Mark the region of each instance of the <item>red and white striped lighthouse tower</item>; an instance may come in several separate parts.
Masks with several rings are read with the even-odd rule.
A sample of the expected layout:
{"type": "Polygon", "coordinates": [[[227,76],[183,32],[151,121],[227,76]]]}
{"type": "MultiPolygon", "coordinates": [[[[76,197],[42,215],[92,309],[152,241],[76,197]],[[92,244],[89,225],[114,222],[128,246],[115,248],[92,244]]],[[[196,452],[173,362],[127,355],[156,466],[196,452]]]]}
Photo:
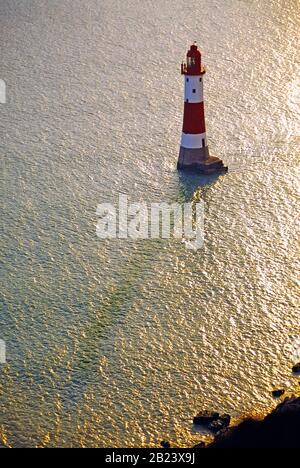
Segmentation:
{"type": "Polygon", "coordinates": [[[205,123],[203,93],[203,78],[205,73],[205,69],[201,63],[201,54],[195,42],[187,53],[187,62],[181,64],[181,74],[184,75],[185,84],[184,99],[184,110],[183,125],[178,165],[178,169],[192,169],[206,174],[223,172],[227,170],[223,163],[219,158],[210,156],[207,141],[205,123]]]}

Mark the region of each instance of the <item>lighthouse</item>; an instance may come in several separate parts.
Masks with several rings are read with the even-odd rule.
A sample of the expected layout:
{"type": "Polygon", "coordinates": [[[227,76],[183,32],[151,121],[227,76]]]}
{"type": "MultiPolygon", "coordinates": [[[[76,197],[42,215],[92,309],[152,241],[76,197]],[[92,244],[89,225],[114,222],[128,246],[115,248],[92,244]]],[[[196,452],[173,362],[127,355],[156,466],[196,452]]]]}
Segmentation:
{"type": "Polygon", "coordinates": [[[206,133],[204,109],[203,86],[203,79],[206,71],[201,62],[201,54],[195,42],[187,53],[187,58],[186,63],[181,63],[181,73],[184,77],[184,109],[183,124],[180,148],[178,164],[177,166],[179,170],[183,170],[188,169],[197,171],[201,173],[208,174],[226,172],[227,168],[219,158],[209,155],[209,151],[206,133]]]}

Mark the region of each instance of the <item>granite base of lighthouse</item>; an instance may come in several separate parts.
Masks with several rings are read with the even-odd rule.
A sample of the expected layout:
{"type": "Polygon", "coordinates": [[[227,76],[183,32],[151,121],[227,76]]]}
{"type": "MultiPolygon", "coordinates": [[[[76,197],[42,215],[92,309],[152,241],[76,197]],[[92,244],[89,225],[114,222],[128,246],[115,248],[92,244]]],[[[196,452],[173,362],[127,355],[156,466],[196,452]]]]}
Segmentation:
{"type": "Polygon", "coordinates": [[[224,166],[223,161],[216,157],[209,155],[209,151],[207,146],[202,148],[189,149],[181,146],[180,149],[179,158],[177,166],[178,170],[188,170],[198,172],[204,174],[214,174],[223,173],[228,171],[228,167],[224,166]]]}

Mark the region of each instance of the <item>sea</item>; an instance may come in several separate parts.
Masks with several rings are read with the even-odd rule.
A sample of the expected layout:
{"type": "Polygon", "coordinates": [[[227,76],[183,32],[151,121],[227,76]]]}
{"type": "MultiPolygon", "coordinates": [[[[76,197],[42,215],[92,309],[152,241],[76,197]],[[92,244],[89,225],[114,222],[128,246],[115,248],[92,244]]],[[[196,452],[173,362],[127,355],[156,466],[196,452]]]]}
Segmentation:
{"type": "Polygon", "coordinates": [[[193,425],[194,414],[204,409],[227,413],[237,420],[250,414],[264,415],[278,403],[271,395],[273,388],[285,388],[288,393],[299,392],[298,379],[290,373],[293,363],[300,358],[299,268],[300,46],[300,4],[298,0],[9,0],[0,0],[0,75],[2,94],[0,109],[1,194],[1,285],[0,342],[6,349],[6,363],[0,364],[0,447],[159,447],[161,439],[176,447],[191,447],[205,437],[193,425]],[[121,193],[133,203],[204,203],[204,245],[198,249],[189,249],[181,239],[100,239],[96,234],[98,204],[116,204],[121,193]],[[207,135],[211,154],[220,157],[229,168],[228,173],[217,176],[178,173],[176,168],[183,118],[183,82],[180,65],[193,41],[197,41],[206,70],[204,88],[207,135]]]}

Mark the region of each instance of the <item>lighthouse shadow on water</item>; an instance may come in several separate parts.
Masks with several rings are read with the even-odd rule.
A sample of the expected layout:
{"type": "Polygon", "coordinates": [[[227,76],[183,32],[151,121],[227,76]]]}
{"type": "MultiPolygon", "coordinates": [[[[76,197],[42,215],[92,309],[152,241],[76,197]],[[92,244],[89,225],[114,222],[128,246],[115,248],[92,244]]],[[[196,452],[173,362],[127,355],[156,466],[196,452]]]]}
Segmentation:
{"type": "Polygon", "coordinates": [[[189,171],[181,171],[178,173],[179,183],[179,192],[183,202],[190,202],[193,198],[196,192],[200,190],[205,193],[212,186],[216,183],[221,174],[213,174],[207,175],[196,173],[189,171]]]}

